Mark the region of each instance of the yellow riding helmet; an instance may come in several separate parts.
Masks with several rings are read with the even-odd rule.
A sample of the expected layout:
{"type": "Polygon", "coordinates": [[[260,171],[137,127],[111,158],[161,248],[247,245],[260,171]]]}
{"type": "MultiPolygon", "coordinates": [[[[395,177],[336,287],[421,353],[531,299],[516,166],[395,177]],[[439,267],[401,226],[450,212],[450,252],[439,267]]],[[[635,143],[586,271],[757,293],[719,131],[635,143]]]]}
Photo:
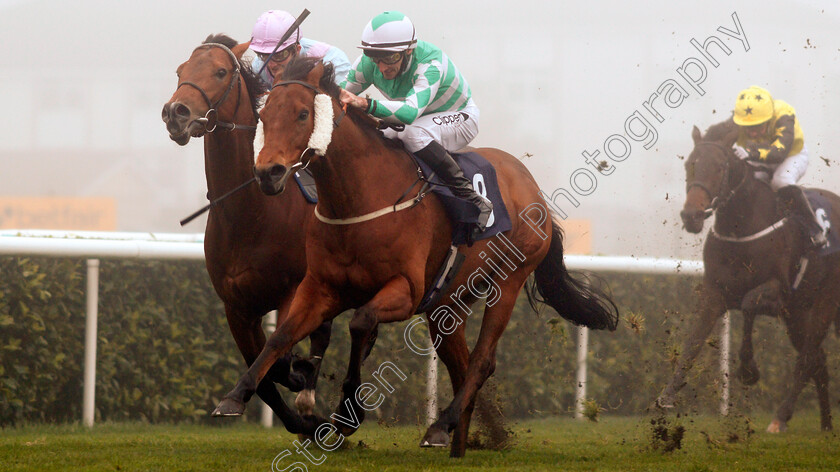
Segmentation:
{"type": "Polygon", "coordinates": [[[753,126],[761,124],[771,119],[774,114],[774,108],[772,96],[766,89],[756,86],[752,86],[739,93],[736,102],[734,112],[734,121],[737,125],[744,126],[753,126]]]}

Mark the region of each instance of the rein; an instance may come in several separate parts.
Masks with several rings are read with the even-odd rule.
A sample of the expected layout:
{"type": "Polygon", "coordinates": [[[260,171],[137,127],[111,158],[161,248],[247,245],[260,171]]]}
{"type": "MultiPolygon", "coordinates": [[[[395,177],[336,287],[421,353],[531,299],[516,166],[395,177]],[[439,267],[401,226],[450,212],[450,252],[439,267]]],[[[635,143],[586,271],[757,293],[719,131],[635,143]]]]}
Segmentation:
{"type": "MultiPolygon", "coordinates": [[[[207,93],[198,85],[189,81],[180,82],[176,90],[185,85],[192,87],[199,91],[207,104],[209,108],[204,117],[197,120],[204,124],[206,132],[211,133],[218,128],[230,130],[256,130],[257,126],[243,125],[217,121],[217,109],[229,96],[235,82],[237,86],[237,100],[233,115],[235,116],[240,105],[241,85],[240,75],[241,71],[239,61],[228,47],[219,43],[207,43],[199,46],[193,51],[205,47],[217,47],[225,51],[231,59],[234,66],[229,85],[221,97],[214,104],[210,99],[207,93]]],[[[183,227],[210,209],[218,205],[225,199],[256,181],[255,176],[219,197],[179,222],[183,227]]],[[[259,119],[255,112],[255,119],[259,119]]]]}
{"type": "Polygon", "coordinates": [[[201,94],[209,108],[205,116],[196,120],[203,124],[206,132],[211,133],[218,128],[230,130],[256,130],[256,126],[245,125],[241,125],[234,123],[222,122],[217,120],[218,113],[217,108],[223,104],[229,96],[236,83],[237,86],[237,100],[233,115],[235,116],[237,112],[241,102],[240,92],[242,87],[240,79],[241,71],[239,61],[230,49],[224,45],[219,43],[206,43],[197,47],[194,51],[206,47],[217,47],[223,50],[228,54],[232,61],[234,68],[231,74],[231,79],[229,84],[222,96],[214,103],[203,89],[198,84],[188,81],[180,82],[176,90],[185,85],[194,88],[201,94]]]}
{"type": "MultiPolygon", "coordinates": [[[[725,206],[742,187],[746,184],[749,172],[746,169],[740,182],[735,186],[730,188],[729,184],[730,174],[730,164],[731,160],[727,160],[721,183],[721,189],[726,189],[726,191],[720,191],[723,196],[713,197],[710,208],[705,211],[705,218],[709,218],[713,214],[720,208],[725,206]]],[[[789,218],[785,217],[760,231],[750,235],[739,237],[724,236],[716,232],[713,225],[708,234],[719,240],[728,242],[739,243],[744,243],[757,240],[783,227],[787,222],[789,218]]],[[[695,181],[687,184],[687,191],[694,187],[698,187],[704,190],[710,197],[712,193],[706,185],[699,181],[695,181]]],[[[706,145],[710,145],[716,147],[728,156],[729,152],[724,146],[716,142],[700,142],[695,146],[706,145]]]]}
{"type": "MultiPolygon", "coordinates": [[[[720,185],[721,191],[719,196],[712,197],[713,193],[705,184],[699,181],[694,181],[687,184],[686,192],[690,191],[692,187],[698,187],[707,193],[711,199],[710,207],[705,212],[704,219],[707,219],[715,213],[717,209],[727,204],[737,192],[746,183],[747,175],[745,172],[741,181],[735,186],[730,188],[729,184],[730,176],[730,161],[727,159],[720,185]]],[[[718,148],[725,156],[729,157],[729,152],[721,143],[704,141],[697,144],[695,148],[702,145],[709,145],[718,148]]]]}

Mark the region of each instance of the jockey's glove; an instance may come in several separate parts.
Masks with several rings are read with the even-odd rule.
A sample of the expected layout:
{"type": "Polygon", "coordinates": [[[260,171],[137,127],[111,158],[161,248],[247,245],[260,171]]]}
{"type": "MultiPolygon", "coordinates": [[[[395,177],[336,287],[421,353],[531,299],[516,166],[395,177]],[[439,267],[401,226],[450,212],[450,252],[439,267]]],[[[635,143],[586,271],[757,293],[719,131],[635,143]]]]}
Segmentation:
{"type": "Polygon", "coordinates": [[[749,158],[750,154],[744,147],[737,145],[739,144],[734,144],[733,147],[734,154],[740,159],[745,159],[749,158]]]}

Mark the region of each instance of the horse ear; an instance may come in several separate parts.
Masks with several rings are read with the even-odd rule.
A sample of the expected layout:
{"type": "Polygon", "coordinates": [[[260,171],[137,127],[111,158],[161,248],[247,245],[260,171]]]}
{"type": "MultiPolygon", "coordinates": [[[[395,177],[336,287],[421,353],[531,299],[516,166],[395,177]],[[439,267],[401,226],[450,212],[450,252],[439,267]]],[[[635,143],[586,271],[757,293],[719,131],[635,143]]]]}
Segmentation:
{"type": "Polygon", "coordinates": [[[701,138],[701,133],[697,126],[693,126],[692,134],[692,138],[695,144],[695,145],[700,142],[701,138]]]}
{"type": "Polygon", "coordinates": [[[246,52],[250,45],[250,41],[248,41],[248,42],[236,45],[231,50],[235,56],[239,59],[241,59],[242,55],[246,52]]]}
{"type": "Polygon", "coordinates": [[[307,76],[307,82],[317,86],[319,84],[320,80],[324,73],[324,63],[320,60],[310,71],[307,76]]]}

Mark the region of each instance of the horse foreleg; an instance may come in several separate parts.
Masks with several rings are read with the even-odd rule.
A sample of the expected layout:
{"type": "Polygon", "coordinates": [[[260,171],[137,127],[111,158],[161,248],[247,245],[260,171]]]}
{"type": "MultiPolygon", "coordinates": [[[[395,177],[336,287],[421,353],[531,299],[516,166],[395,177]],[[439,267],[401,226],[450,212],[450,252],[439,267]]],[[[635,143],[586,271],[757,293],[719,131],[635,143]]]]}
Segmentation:
{"type": "MultiPolygon", "coordinates": [[[[240,379],[232,391],[228,393],[213,412],[213,416],[239,416],[244,412],[245,404],[254,394],[275,361],[285,355],[291,347],[313,331],[326,319],[332,319],[338,311],[337,299],[332,293],[306,277],[299,287],[289,312],[279,319],[277,329],[269,338],[259,356],[240,379]]],[[[320,420],[312,416],[301,423],[301,430],[289,432],[312,435],[320,420]]]]}
{"type": "MultiPolygon", "coordinates": [[[[235,310],[231,306],[226,306],[226,313],[229,327],[234,339],[248,366],[253,364],[265,344],[265,336],[260,323],[261,319],[257,314],[247,315],[235,310]]],[[[269,374],[270,380],[261,383],[257,391],[258,396],[282,419],[286,421],[291,421],[288,407],[272,381],[276,381],[290,388],[289,366],[290,356],[284,356],[273,365],[269,374]]]]}
{"type": "Polygon", "coordinates": [[[460,427],[450,450],[450,457],[464,457],[469,424],[460,424],[463,416],[471,414],[475,401],[475,396],[485,381],[494,372],[496,363],[495,353],[498,342],[508,323],[518,294],[525,282],[514,281],[512,277],[503,284],[499,284],[501,296],[491,305],[487,304],[477,342],[471,354],[464,382],[450,404],[442,413],[439,419],[428,428],[423,440],[431,440],[460,427]]]}
{"type": "Polygon", "coordinates": [[[309,359],[296,361],[293,365],[294,371],[302,374],[305,378],[305,388],[296,396],[295,405],[298,411],[302,415],[312,415],[316,402],[315,392],[318,378],[323,357],[330,342],[332,325],[332,320],[323,322],[309,337],[310,341],[310,355],[309,359]]]}
{"type": "Polygon", "coordinates": [[[735,376],[744,384],[748,386],[756,384],[760,378],[760,371],[754,360],[752,338],[754,321],[757,315],[762,314],[775,317],[779,316],[783,305],[781,284],[778,279],[772,279],[749,291],[742,299],[741,308],[743,315],[743,338],[740,353],[740,364],[735,376]]]}
{"type": "Polygon", "coordinates": [[[726,309],[724,298],[721,292],[712,288],[705,281],[699,285],[696,296],[698,297],[698,317],[691,329],[688,337],[684,343],[672,378],[656,401],[658,407],[669,408],[674,406],[676,394],[686,383],[685,379],[702,346],[714,327],[718,319],[722,317],[726,309]]]}
{"type": "Polygon", "coordinates": [[[743,329],[741,349],[739,353],[740,363],[738,370],[736,371],[736,375],[744,385],[753,385],[760,379],[760,373],[757,365],[754,360],[752,339],[754,322],[757,315],[752,311],[743,311],[743,329]]]}
{"type": "Polygon", "coordinates": [[[350,322],[351,346],[348,370],[342,386],[343,396],[335,414],[332,415],[333,423],[345,437],[354,433],[364,420],[365,411],[374,411],[381,403],[382,396],[373,394],[369,388],[361,391],[361,364],[369,351],[368,344],[379,323],[403,320],[410,318],[413,305],[410,284],[406,278],[399,276],[387,282],[371,300],[356,311],[350,322]],[[365,399],[372,399],[373,404],[366,403],[365,399]]]}

